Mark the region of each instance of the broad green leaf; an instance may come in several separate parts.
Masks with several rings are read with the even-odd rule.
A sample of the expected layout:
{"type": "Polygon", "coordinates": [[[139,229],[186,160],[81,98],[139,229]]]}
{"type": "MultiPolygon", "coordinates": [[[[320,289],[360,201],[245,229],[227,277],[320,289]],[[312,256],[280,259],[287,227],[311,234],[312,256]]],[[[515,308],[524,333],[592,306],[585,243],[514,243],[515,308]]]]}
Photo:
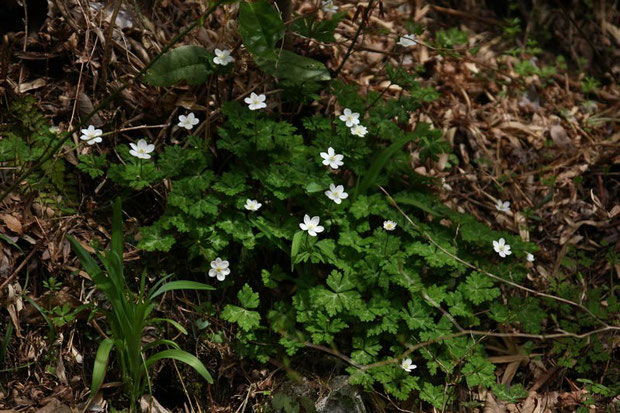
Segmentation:
{"type": "Polygon", "coordinates": [[[99,389],[103,382],[106,371],[110,352],[114,345],[114,340],[110,338],[106,338],[100,344],[97,352],[93,369],[91,389],[91,396],[95,397],[99,389]]]}
{"type": "Polygon", "coordinates": [[[185,289],[186,290],[215,290],[215,287],[200,282],[190,281],[181,280],[179,281],[173,281],[165,284],[148,296],[152,299],[168,291],[185,289]]]}
{"type": "Polygon", "coordinates": [[[265,0],[260,0],[253,3],[245,2],[241,3],[239,9],[239,30],[243,40],[243,44],[249,52],[258,57],[267,57],[273,55],[279,40],[284,36],[285,30],[285,26],[278,11],[265,0]]]}
{"type": "Polygon", "coordinates": [[[159,58],[148,71],[145,78],[148,83],[155,86],[171,86],[183,81],[190,85],[199,85],[205,83],[213,72],[212,63],[213,55],[204,48],[199,46],[187,45],[170,50],[159,58]]]}
{"type": "Polygon", "coordinates": [[[191,354],[182,350],[176,349],[169,349],[157,353],[146,360],[146,366],[149,367],[157,361],[164,359],[173,359],[184,363],[190,366],[205,379],[208,383],[213,384],[213,379],[202,362],[198,358],[191,354]]]}
{"type": "Polygon", "coordinates": [[[302,83],[308,81],[327,81],[331,79],[329,72],[323,63],[313,59],[285,50],[279,50],[263,56],[256,56],[256,62],[261,69],[266,72],[279,79],[285,79],[295,83],[302,83]]]}

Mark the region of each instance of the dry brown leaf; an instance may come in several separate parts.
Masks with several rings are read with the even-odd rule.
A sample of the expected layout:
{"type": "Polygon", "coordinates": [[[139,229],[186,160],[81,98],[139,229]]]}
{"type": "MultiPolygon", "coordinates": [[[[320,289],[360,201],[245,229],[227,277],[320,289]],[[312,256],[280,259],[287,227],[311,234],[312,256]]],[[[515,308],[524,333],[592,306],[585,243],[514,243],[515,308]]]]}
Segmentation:
{"type": "Polygon", "coordinates": [[[20,220],[13,216],[8,214],[3,214],[1,215],[2,219],[9,229],[14,232],[21,235],[23,232],[22,224],[21,224],[20,220]]]}

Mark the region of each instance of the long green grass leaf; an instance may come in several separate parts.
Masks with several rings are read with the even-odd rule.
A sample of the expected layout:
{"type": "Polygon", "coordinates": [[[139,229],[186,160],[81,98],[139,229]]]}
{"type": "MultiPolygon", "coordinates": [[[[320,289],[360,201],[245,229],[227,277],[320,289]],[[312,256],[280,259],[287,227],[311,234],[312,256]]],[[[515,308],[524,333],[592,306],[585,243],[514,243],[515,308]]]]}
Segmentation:
{"type": "Polygon", "coordinates": [[[187,331],[181,324],[174,320],[166,318],[152,318],[150,321],[154,323],[159,322],[165,322],[170,324],[173,326],[183,334],[187,334],[187,331]]]}
{"type": "Polygon", "coordinates": [[[202,362],[198,358],[191,354],[182,350],[176,349],[169,349],[157,353],[145,361],[148,368],[157,361],[164,359],[174,359],[182,362],[192,367],[209,383],[213,383],[212,377],[202,362]]]}
{"type": "Polygon", "coordinates": [[[101,343],[96,354],[95,362],[93,369],[91,389],[91,397],[95,397],[97,392],[102,384],[104,379],[107,368],[108,361],[110,352],[114,345],[114,340],[110,338],[105,338],[101,343]]]}
{"type": "Polygon", "coordinates": [[[121,257],[123,256],[123,240],[122,217],[122,208],[121,201],[120,197],[117,197],[114,202],[113,207],[112,234],[111,246],[111,250],[113,251],[121,257]]]}
{"type": "Polygon", "coordinates": [[[357,198],[357,196],[365,194],[370,187],[376,182],[377,178],[391,157],[395,155],[406,144],[417,137],[421,131],[417,127],[413,134],[407,134],[382,151],[374,160],[371,165],[366,174],[364,174],[354,194],[353,198],[357,198]]]}
{"type": "Polygon", "coordinates": [[[215,290],[215,287],[200,282],[190,281],[181,280],[179,281],[173,281],[165,284],[158,289],[154,292],[149,295],[149,299],[152,299],[168,291],[185,289],[188,290],[215,290]]]}

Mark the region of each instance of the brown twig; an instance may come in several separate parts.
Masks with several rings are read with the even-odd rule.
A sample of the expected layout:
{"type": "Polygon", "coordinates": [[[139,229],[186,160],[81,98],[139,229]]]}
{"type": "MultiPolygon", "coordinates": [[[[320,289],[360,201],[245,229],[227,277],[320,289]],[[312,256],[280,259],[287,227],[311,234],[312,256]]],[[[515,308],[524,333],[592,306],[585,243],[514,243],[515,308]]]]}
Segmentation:
{"type": "Polygon", "coordinates": [[[335,71],[332,78],[337,78],[342,69],[343,69],[344,65],[350,56],[359,37],[363,29],[368,21],[372,8],[374,0],[370,0],[369,5],[365,8],[362,20],[357,30],[341,63],[335,71]]]}

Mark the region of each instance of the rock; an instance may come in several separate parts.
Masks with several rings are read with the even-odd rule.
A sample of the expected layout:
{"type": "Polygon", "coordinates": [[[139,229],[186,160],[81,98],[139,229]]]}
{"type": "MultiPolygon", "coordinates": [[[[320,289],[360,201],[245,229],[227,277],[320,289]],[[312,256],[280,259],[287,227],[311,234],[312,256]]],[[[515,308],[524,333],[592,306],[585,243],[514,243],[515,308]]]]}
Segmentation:
{"type": "Polygon", "coordinates": [[[318,413],[366,413],[366,409],[360,393],[358,389],[348,383],[348,376],[336,376],[330,383],[331,392],[325,397],[319,400],[315,406],[318,413]]]}

